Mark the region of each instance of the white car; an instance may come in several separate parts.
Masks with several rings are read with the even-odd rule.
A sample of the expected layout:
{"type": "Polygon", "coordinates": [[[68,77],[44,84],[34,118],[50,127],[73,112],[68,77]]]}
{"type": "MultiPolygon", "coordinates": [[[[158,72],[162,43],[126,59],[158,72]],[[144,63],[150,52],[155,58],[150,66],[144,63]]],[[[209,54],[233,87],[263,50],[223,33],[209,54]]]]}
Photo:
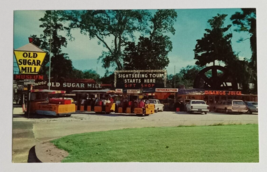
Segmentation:
{"type": "Polygon", "coordinates": [[[155,106],[155,113],[159,112],[157,111],[162,111],[162,113],[164,109],[164,105],[160,103],[161,102],[157,99],[150,99],[148,100],[149,104],[154,104],[155,106]]]}
{"type": "Polygon", "coordinates": [[[191,100],[187,102],[186,105],[186,111],[190,113],[197,112],[203,113],[203,111],[206,115],[209,110],[208,107],[209,107],[206,103],[205,101],[201,100],[191,100]]]}

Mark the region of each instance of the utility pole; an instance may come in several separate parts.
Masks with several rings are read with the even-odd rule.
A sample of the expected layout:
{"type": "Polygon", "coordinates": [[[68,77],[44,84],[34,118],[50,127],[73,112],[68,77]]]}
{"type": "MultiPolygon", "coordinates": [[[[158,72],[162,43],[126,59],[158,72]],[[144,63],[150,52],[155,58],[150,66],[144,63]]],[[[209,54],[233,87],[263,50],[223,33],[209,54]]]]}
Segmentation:
{"type": "Polygon", "coordinates": [[[51,9],[50,22],[50,42],[49,40],[50,44],[49,61],[49,70],[48,85],[48,90],[50,90],[51,82],[50,83],[51,71],[51,51],[52,37],[53,32],[52,31],[52,11],[51,9]]]}

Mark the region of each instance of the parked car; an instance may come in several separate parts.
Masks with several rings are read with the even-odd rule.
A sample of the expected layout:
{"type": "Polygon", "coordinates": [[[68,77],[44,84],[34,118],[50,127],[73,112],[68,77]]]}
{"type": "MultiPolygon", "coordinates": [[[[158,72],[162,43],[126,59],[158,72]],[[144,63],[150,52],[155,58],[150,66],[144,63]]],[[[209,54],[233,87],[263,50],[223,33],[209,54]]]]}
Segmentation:
{"type": "Polygon", "coordinates": [[[201,100],[190,100],[186,102],[186,111],[190,113],[197,112],[203,113],[203,111],[206,115],[209,110],[209,106],[206,103],[205,101],[201,100]]]}
{"type": "Polygon", "coordinates": [[[148,100],[150,104],[154,104],[155,106],[155,113],[159,112],[157,111],[162,111],[162,113],[164,109],[164,105],[161,103],[160,102],[158,99],[150,99],[148,100]]]}
{"type": "Polygon", "coordinates": [[[246,105],[243,100],[227,100],[225,101],[221,101],[223,102],[214,105],[214,111],[222,111],[226,113],[232,113],[230,112],[235,113],[233,112],[242,113],[246,113],[248,110],[246,106],[246,105]]]}
{"type": "Polygon", "coordinates": [[[258,103],[257,102],[249,101],[245,101],[246,107],[247,105],[248,113],[251,114],[254,112],[258,112],[258,103]]]}

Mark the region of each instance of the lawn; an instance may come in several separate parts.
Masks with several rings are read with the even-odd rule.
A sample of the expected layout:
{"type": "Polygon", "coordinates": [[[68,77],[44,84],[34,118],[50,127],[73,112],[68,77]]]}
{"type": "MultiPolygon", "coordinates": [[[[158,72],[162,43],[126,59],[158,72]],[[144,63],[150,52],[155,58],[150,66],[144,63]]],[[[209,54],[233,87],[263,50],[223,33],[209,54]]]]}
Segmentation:
{"type": "Polygon", "coordinates": [[[193,126],[189,127],[183,126],[174,127],[144,128],[139,128],[118,130],[99,132],[86,133],[68,136],[52,141],[58,148],[63,149],[69,152],[69,156],[64,159],[63,162],[259,162],[258,135],[258,125],[254,124],[247,125],[232,125],[210,126],[193,126]]]}

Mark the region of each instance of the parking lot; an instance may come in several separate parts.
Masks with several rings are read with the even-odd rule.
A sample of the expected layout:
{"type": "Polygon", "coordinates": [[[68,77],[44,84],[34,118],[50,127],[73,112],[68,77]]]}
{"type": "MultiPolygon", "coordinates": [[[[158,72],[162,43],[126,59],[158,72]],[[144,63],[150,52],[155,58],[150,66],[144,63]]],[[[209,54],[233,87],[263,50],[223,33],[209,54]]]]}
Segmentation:
{"type": "Polygon", "coordinates": [[[256,113],[250,114],[229,114],[210,112],[207,115],[203,114],[189,114],[185,112],[160,112],[147,116],[137,116],[133,114],[117,114],[113,113],[109,114],[96,114],[92,112],[75,113],[70,117],[58,117],[60,118],[50,117],[26,118],[20,113],[20,110],[13,111],[13,139],[12,162],[27,162],[30,148],[43,141],[59,138],[67,135],[79,133],[100,131],[140,127],[158,127],[169,126],[192,125],[202,125],[225,124],[252,124],[258,123],[258,116],[256,113]]]}

